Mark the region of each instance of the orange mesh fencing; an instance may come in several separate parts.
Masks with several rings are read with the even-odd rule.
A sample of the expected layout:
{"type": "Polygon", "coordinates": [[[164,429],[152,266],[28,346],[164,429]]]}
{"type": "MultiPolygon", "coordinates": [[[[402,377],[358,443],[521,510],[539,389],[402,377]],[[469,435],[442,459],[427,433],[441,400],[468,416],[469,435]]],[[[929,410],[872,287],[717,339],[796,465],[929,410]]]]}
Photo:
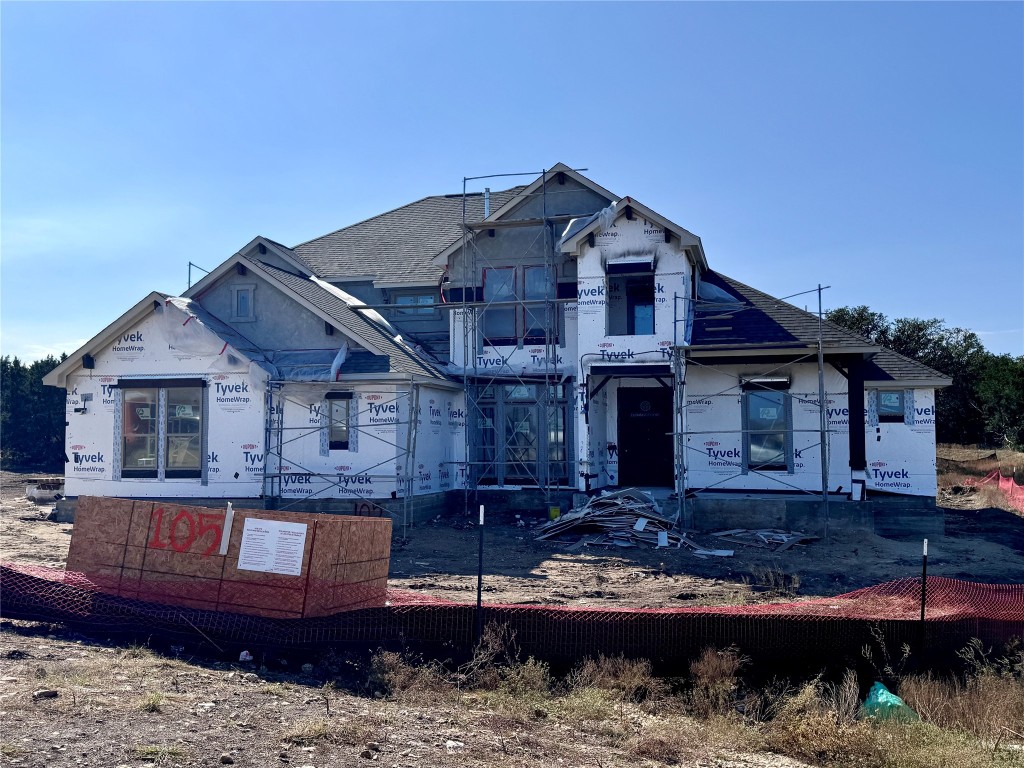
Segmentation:
{"type": "Polygon", "coordinates": [[[1013,508],[1024,516],[1024,485],[1018,484],[1013,476],[1004,476],[997,470],[990,473],[979,481],[975,482],[968,481],[970,485],[981,484],[993,484],[997,486],[999,491],[1003,493],[1013,508]]]}
{"type": "MultiPolygon", "coordinates": [[[[832,597],[790,603],[743,606],[660,608],[649,609],[484,604],[484,621],[508,625],[524,653],[551,661],[573,661],[600,654],[649,658],[660,670],[675,669],[706,647],[736,646],[754,659],[824,666],[860,656],[861,649],[881,637],[894,649],[905,643],[948,657],[975,636],[991,646],[1024,636],[1024,585],[986,585],[939,577],[928,577],[926,622],[920,623],[921,579],[902,579],[832,597]]],[[[81,574],[37,566],[0,564],[4,617],[63,622],[74,626],[207,640],[218,648],[310,648],[350,642],[364,648],[393,644],[448,648],[469,648],[476,637],[476,606],[388,588],[385,604],[321,617],[286,619],[175,606],[106,594],[81,574]]]]}

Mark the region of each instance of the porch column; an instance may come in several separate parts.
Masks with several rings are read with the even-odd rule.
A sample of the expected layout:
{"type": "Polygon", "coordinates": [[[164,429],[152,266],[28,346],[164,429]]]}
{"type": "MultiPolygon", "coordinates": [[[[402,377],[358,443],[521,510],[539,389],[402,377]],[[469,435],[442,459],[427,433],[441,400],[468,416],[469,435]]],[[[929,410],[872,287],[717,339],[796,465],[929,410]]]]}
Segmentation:
{"type": "Polygon", "coordinates": [[[864,408],[865,398],[864,386],[865,376],[865,360],[855,359],[850,362],[848,371],[849,451],[849,464],[852,471],[853,487],[851,491],[851,499],[855,501],[863,500],[866,480],[866,456],[864,408]]]}

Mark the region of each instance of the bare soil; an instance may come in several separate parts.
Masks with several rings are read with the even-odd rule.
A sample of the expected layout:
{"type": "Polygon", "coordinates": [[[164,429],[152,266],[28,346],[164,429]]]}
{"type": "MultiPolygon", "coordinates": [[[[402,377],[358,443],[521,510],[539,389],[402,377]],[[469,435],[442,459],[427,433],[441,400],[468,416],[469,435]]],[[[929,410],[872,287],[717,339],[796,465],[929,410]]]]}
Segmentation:
{"type": "MultiPolygon", "coordinates": [[[[311,670],[299,673],[303,660],[267,661],[265,668],[219,660],[154,655],[146,650],[112,646],[103,638],[82,637],[58,626],[6,621],[0,623],[0,764],[23,766],[94,766],[117,768],[158,765],[353,766],[377,762],[391,766],[656,766],[664,763],[638,755],[636,745],[651,724],[641,713],[620,711],[616,726],[586,727],[575,716],[508,717],[494,712],[470,695],[434,701],[383,700],[370,689],[325,690],[324,681],[345,673],[345,661],[310,657],[311,670]],[[56,691],[55,698],[33,698],[34,691],[56,691]]],[[[535,525],[489,525],[485,532],[485,601],[604,606],[673,606],[731,604],[832,595],[920,572],[920,542],[887,539],[866,533],[844,533],[781,553],[737,546],[734,558],[700,559],[686,550],[649,549],[568,551],[565,543],[535,541],[535,525]]],[[[929,574],[993,583],[1019,583],[1024,572],[1024,518],[984,504],[984,496],[959,486],[940,496],[947,509],[946,536],[930,539],[929,574]]],[[[408,540],[394,542],[390,586],[459,601],[475,598],[478,530],[470,521],[446,518],[410,529],[408,540]]],[[[60,566],[66,558],[72,526],[46,521],[50,505],[37,505],[23,497],[28,476],[4,472],[0,500],[0,560],[60,566]]],[[[803,764],[774,754],[737,751],[694,735],[693,748],[675,763],[690,768],[798,768],[803,764]]],[[[715,538],[696,536],[701,543],[716,544],[715,538]]]]}

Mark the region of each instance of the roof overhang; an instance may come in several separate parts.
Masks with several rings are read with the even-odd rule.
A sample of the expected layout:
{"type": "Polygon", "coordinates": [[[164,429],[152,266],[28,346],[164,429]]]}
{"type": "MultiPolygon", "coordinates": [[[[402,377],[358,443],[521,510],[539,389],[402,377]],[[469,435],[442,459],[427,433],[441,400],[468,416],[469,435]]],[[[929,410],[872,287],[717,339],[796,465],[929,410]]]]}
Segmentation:
{"type": "Polygon", "coordinates": [[[300,381],[277,379],[270,381],[276,384],[301,386],[318,385],[337,387],[339,384],[352,383],[418,384],[434,386],[451,391],[462,391],[462,384],[456,381],[415,374],[394,372],[396,373],[364,373],[342,374],[343,378],[336,381],[325,382],[317,381],[300,381]]]}
{"type": "MultiPolygon", "coordinates": [[[[693,346],[684,348],[687,357],[729,357],[742,358],[746,357],[755,358],[787,354],[805,356],[809,354],[816,354],[817,349],[816,345],[794,345],[790,343],[781,343],[776,345],[764,344],[747,346],[727,345],[718,346],[710,345],[693,346]]],[[[858,354],[866,360],[881,351],[881,347],[869,345],[863,346],[823,347],[823,355],[831,357],[842,355],[849,356],[858,354]]]]}
{"type": "Polygon", "coordinates": [[[69,356],[65,360],[43,377],[43,384],[66,389],[68,375],[83,367],[82,362],[84,355],[98,355],[129,329],[144,319],[158,307],[162,306],[168,294],[152,292],[128,310],[69,356]]]}
{"type": "Polygon", "coordinates": [[[948,378],[908,378],[906,379],[864,380],[865,387],[882,389],[889,388],[942,388],[951,386],[952,380],[948,378]]]}
{"type": "MultiPolygon", "coordinates": [[[[647,220],[656,223],[680,242],[680,247],[689,251],[696,267],[703,271],[709,268],[700,238],[687,230],[630,197],[626,197],[613,204],[615,220],[627,216],[627,207],[647,220]]],[[[579,257],[583,243],[588,242],[590,235],[599,234],[601,229],[601,217],[594,217],[587,225],[575,232],[561,243],[561,252],[579,257]]]]}

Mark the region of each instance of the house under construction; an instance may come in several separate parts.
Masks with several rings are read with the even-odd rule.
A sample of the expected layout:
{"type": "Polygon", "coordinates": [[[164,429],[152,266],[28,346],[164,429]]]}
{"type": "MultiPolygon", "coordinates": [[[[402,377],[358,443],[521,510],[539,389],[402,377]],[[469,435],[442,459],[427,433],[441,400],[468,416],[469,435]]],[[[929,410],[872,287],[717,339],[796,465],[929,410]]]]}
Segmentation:
{"type": "Polygon", "coordinates": [[[712,525],[735,518],[766,526],[798,513],[822,520],[863,518],[865,505],[884,500],[903,517],[933,505],[935,493],[935,389],[950,384],[943,375],[713,270],[698,237],[640,201],[615,194],[562,164],[523,177],[524,185],[493,191],[508,175],[464,179],[461,193],[428,197],[290,248],[259,236],[177,297],[154,293],[144,298],[68,358],[44,380],[68,390],[66,493],[217,503],[228,499],[275,508],[356,512],[390,511],[402,525],[439,511],[483,503],[538,509],[571,503],[572,495],[628,485],[664,490],[688,525],[712,525]]]}

